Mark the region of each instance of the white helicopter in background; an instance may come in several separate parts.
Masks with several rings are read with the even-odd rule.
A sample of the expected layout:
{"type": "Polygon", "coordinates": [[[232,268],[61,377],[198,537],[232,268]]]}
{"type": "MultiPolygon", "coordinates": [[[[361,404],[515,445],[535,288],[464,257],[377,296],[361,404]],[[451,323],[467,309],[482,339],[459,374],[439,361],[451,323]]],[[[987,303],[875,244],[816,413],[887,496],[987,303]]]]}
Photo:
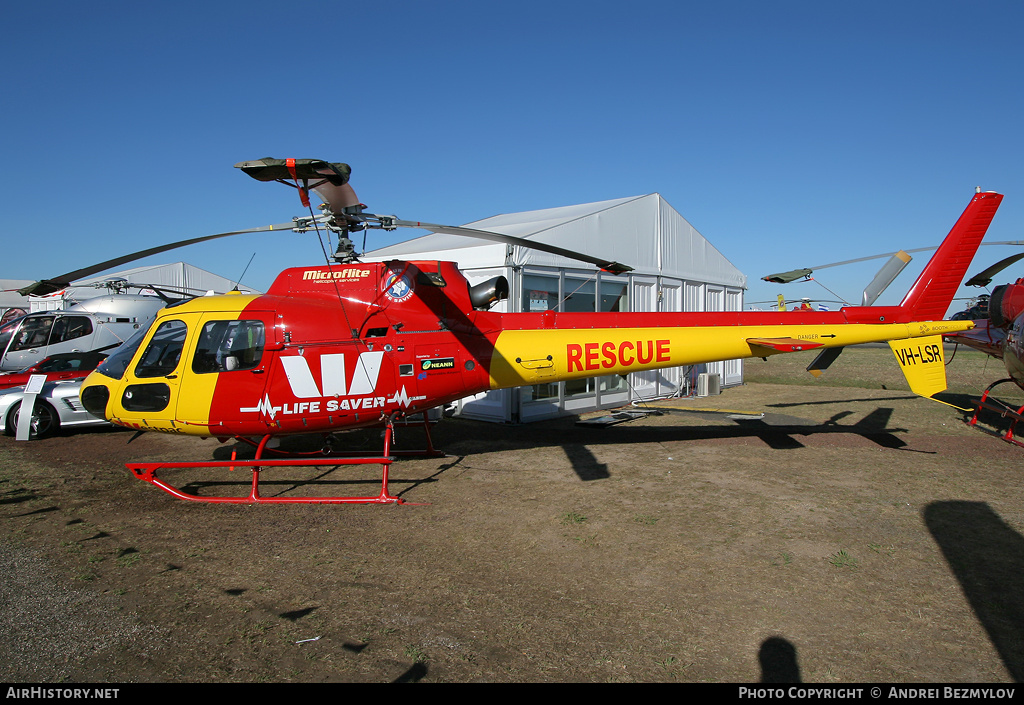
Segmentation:
{"type": "MultiPolygon", "coordinates": [[[[0,371],[22,370],[54,354],[77,352],[108,352],[119,346],[141,328],[147,328],[158,312],[166,306],[193,298],[208,292],[185,288],[135,283],[121,277],[90,284],[96,288],[107,288],[108,294],[81,300],[62,310],[32,313],[0,325],[0,371]],[[138,294],[126,293],[132,289],[139,290],[138,294]]],[[[38,281],[17,291],[23,296],[43,297],[58,293],[79,281],[122,265],[185,245],[212,239],[207,236],[168,245],[158,246],[76,270],[53,278],[38,281]]],[[[244,231],[248,232],[274,228],[270,226],[244,231]]],[[[225,237],[237,233],[227,232],[215,237],[225,237]]]]}
{"type": "MultiPolygon", "coordinates": [[[[108,293],[78,300],[64,309],[43,311],[27,314],[0,325],[0,371],[23,370],[52,355],[66,353],[109,352],[133,335],[137,330],[148,326],[159,310],[176,301],[189,299],[193,296],[169,290],[162,291],[153,286],[129,283],[126,279],[113,279],[92,285],[98,288],[106,288],[108,293]],[[128,293],[137,289],[141,293],[128,293]]],[[[58,293],[71,283],[59,281],[69,279],[69,274],[51,282],[64,283],[63,287],[33,285],[18,291],[24,295],[46,296],[58,293]]]]}

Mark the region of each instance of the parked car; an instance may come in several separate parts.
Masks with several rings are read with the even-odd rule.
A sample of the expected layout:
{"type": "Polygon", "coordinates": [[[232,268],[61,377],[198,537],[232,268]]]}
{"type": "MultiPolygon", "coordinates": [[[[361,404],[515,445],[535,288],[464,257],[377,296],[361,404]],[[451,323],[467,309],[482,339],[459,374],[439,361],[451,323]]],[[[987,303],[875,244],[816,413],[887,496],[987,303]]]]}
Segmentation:
{"type": "Polygon", "coordinates": [[[33,365],[24,369],[0,374],[0,390],[15,387],[27,385],[30,375],[39,374],[47,374],[47,381],[83,379],[107,357],[106,353],[92,352],[72,352],[52,355],[33,365]]]}
{"type": "MultiPolygon", "coordinates": [[[[62,427],[74,427],[111,425],[107,420],[89,414],[82,405],[79,396],[83,379],[47,381],[36,398],[31,423],[30,438],[41,438],[51,435],[62,427]]],[[[22,402],[24,397],[24,387],[14,387],[0,391],[0,430],[10,436],[16,436],[22,402]]]]}

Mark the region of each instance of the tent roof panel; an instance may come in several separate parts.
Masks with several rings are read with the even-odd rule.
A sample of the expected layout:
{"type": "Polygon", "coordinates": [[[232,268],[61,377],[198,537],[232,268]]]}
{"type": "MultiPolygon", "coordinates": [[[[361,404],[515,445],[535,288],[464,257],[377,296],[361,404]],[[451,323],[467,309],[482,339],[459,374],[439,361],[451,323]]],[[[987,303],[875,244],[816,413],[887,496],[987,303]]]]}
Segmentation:
{"type": "MultiPolygon", "coordinates": [[[[658,194],[645,195],[572,206],[500,215],[466,224],[466,226],[531,239],[623,263],[632,267],[639,273],[658,274],[745,288],[746,277],[738,270],[689,223],[658,194]]],[[[464,267],[498,266],[505,264],[580,268],[581,262],[518,246],[512,247],[455,235],[434,233],[366,253],[364,259],[377,261],[395,258],[435,258],[440,253],[464,267]]]]}

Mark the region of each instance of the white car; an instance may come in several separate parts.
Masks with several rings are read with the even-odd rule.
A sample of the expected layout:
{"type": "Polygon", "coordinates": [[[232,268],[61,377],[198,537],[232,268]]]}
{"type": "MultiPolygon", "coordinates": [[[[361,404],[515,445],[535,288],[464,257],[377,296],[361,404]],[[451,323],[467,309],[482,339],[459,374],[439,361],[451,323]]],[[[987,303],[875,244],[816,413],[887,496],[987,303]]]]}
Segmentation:
{"type": "MultiPolygon", "coordinates": [[[[49,436],[62,427],[110,425],[105,419],[94,416],[86,411],[82,405],[79,396],[82,380],[74,380],[46,382],[41,391],[36,397],[31,423],[30,437],[34,439],[49,436]]],[[[24,386],[0,390],[0,430],[10,436],[16,435],[22,402],[24,395],[24,386]]]]}

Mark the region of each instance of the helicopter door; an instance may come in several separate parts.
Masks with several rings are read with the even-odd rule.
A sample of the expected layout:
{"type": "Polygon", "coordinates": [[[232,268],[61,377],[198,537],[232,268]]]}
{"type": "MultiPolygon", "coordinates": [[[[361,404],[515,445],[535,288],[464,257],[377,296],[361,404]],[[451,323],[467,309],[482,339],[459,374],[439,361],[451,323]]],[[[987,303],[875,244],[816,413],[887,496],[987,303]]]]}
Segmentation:
{"type": "MultiPolygon", "coordinates": [[[[274,338],[277,332],[271,312],[246,312],[241,320],[228,313],[203,313],[193,335],[194,346],[190,346],[188,363],[184,368],[176,406],[176,417],[180,422],[208,426],[213,430],[222,430],[228,433],[252,433],[253,418],[240,414],[240,408],[256,404],[263,398],[272,356],[269,352],[278,347],[274,338]],[[271,339],[269,349],[267,343],[268,334],[271,339]]],[[[258,421],[265,424],[267,416],[258,421]]]]}
{"type": "Polygon", "coordinates": [[[145,349],[135,366],[129,365],[123,378],[125,383],[118,403],[124,411],[123,420],[138,426],[170,431],[175,429],[174,410],[184,368],[183,359],[189,331],[198,323],[198,314],[184,314],[171,319],[164,319],[149,336],[145,349]]]}

